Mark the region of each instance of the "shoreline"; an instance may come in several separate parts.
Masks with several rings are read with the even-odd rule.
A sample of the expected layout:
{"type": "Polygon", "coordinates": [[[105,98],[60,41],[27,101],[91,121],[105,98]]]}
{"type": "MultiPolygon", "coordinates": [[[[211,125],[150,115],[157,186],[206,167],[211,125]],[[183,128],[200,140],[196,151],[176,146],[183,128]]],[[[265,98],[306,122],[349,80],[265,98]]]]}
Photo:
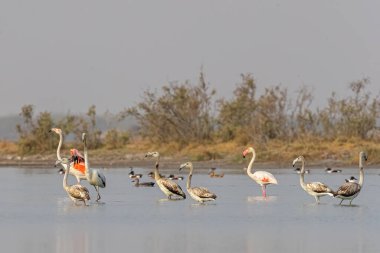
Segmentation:
{"type": "MultiPolygon", "coordinates": [[[[137,155],[135,156],[126,158],[108,159],[105,157],[101,158],[91,159],[90,164],[92,167],[103,168],[124,168],[128,169],[131,167],[150,168],[148,167],[154,168],[154,160],[150,159],[146,159],[141,155],[137,155]]],[[[37,156],[24,157],[24,159],[16,159],[13,157],[8,159],[0,158],[0,167],[44,168],[54,168],[56,157],[50,155],[48,156],[37,155],[37,156]]],[[[192,161],[195,167],[201,170],[207,170],[213,167],[220,169],[226,169],[236,171],[242,170],[248,166],[250,159],[241,159],[241,161],[233,161],[225,159],[218,159],[214,160],[192,161]]],[[[338,160],[328,160],[308,161],[306,164],[306,168],[325,168],[329,167],[334,168],[340,168],[344,167],[351,168],[357,168],[358,164],[353,164],[338,160]]],[[[281,162],[277,161],[271,162],[262,162],[258,161],[253,164],[256,169],[292,169],[292,161],[286,162],[281,162]]],[[[177,169],[181,163],[192,160],[187,157],[172,158],[170,157],[161,157],[160,164],[161,169],[177,169]]],[[[380,168],[379,164],[368,164],[365,169],[375,169],[380,168]]]]}

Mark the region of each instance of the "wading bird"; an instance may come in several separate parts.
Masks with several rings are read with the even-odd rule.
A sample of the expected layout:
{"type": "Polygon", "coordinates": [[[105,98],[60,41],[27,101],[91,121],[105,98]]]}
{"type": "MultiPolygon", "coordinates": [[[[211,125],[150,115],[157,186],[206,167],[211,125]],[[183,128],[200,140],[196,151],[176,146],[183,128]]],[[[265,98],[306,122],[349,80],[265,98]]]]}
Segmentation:
{"type": "Polygon", "coordinates": [[[141,178],[142,176],[142,174],[135,174],[135,173],[132,167],[130,167],[129,177],[132,178],[141,178]]]}
{"type": "Polygon", "coordinates": [[[101,197],[99,193],[99,187],[101,188],[105,188],[106,186],[106,179],[105,177],[99,170],[95,169],[91,169],[89,166],[88,159],[87,144],[86,137],[86,133],[82,133],[82,140],[84,144],[84,150],[85,170],[85,174],[86,178],[89,183],[89,184],[93,185],[95,189],[97,192],[97,200],[95,201],[100,201],[101,197]]]}
{"type": "MultiPolygon", "coordinates": [[[[297,167],[299,168],[294,169],[294,171],[298,174],[302,173],[301,172],[301,168],[297,167]]],[[[305,170],[305,174],[309,174],[310,172],[310,170],[305,170]]]]}
{"type": "Polygon", "coordinates": [[[353,176],[352,175],[349,179],[345,179],[346,184],[348,182],[355,182],[358,180],[353,176]]]}
{"type": "Polygon", "coordinates": [[[134,186],[139,187],[153,187],[155,183],[153,182],[144,182],[140,183],[139,180],[139,178],[135,178],[130,182],[134,182],[135,183],[134,186]]]}
{"type": "Polygon", "coordinates": [[[175,176],[174,174],[170,174],[168,177],[168,179],[175,180],[183,180],[184,178],[185,177],[179,176],[175,176]]]}
{"type": "Polygon", "coordinates": [[[363,165],[364,167],[364,161],[367,161],[367,155],[366,153],[362,151],[359,155],[359,183],[355,183],[356,179],[355,177],[351,177],[349,181],[340,186],[339,189],[334,193],[334,197],[342,199],[340,200],[342,201],[338,204],[341,205],[343,201],[344,200],[350,200],[349,204],[351,205],[353,199],[357,197],[361,190],[363,185],[364,177],[364,170],[363,165]]]}
{"type": "Polygon", "coordinates": [[[191,182],[193,170],[193,166],[191,162],[187,162],[187,163],[182,164],[179,169],[180,170],[187,168],[189,169],[189,173],[186,186],[187,191],[192,198],[197,201],[201,203],[203,203],[207,201],[214,201],[217,197],[215,194],[210,192],[207,188],[203,187],[191,187],[191,182]]]}
{"type": "Polygon", "coordinates": [[[224,177],[224,173],[219,174],[215,173],[216,168],[212,167],[214,168],[211,168],[209,173],[208,174],[210,177],[215,178],[220,178],[224,177]]]}
{"type": "Polygon", "coordinates": [[[328,173],[340,173],[343,171],[339,169],[334,169],[334,170],[329,167],[325,169],[325,172],[328,173]]]}
{"type": "Polygon", "coordinates": [[[85,205],[87,205],[86,201],[90,199],[89,192],[87,188],[79,184],[72,185],[68,185],[67,181],[67,177],[71,168],[70,165],[69,167],[70,162],[67,158],[63,158],[61,159],[56,161],[56,165],[60,164],[65,165],[67,166],[67,170],[65,172],[63,179],[63,187],[72,201],[76,202],[79,201],[83,201],[85,205]]]}
{"type": "Polygon", "coordinates": [[[243,151],[243,159],[248,153],[252,153],[252,158],[248,166],[247,171],[248,176],[258,184],[260,185],[262,189],[262,193],[263,197],[266,197],[266,185],[271,184],[278,184],[277,180],[276,179],[271,173],[264,171],[257,171],[253,173],[252,170],[256,155],[255,149],[252,147],[250,147],[243,151]]]}
{"type": "Polygon", "coordinates": [[[326,195],[333,196],[333,191],[326,185],[320,182],[314,182],[306,183],[304,182],[305,166],[305,160],[303,156],[300,156],[293,160],[293,168],[297,162],[301,162],[302,165],[300,175],[300,184],[303,189],[310,195],[315,197],[316,202],[318,205],[320,201],[319,198],[326,195]]]}
{"type": "MultiPolygon", "coordinates": [[[[85,172],[84,163],[79,163],[75,164],[74,162],[70,162],[70,160],[68,164],[61,164],[65,172],[67,170],[67,166],[69,166],[71,167],[70,174],[74,176],[79,184],[81,180],[85,180],[86,179],[85,172]]],[[[61,148],[63,141],[63,139],[62,130],[58,128],[53,128],[48,132],[53,132],[59,135],[59,143],[57,149],[57,158],[58,160],[62,160],[60,153],[61,148]]],[[[63,172],[59,170],[60,174],[63,174],[63,172]]]]}
{"type": "Polygon", "coordinates": [[[159,160],[160,156],[158,152],[149,152],[147,153],[146,153],[145,157],[152,157],[156,158],[156,162],[154,172],[154,178],[161,191],[169,198],[167,199],[171,199],[172,196],[176,196],[180,197],[184,199],[186,198],[186,195],[178,184],[166,178],[162,178],[159,173],[159,160]]]}

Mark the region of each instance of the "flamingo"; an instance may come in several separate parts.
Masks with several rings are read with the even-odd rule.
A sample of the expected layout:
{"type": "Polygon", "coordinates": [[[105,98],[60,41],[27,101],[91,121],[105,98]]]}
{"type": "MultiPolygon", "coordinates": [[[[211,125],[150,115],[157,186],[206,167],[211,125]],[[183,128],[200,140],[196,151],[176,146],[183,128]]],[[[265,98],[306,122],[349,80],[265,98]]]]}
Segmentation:
{"type": "Polygon", "coordinates": [[[63,180],[63,187],[72,201],[76,202],[79,201],[83,201],[85,205],[87,205],[86,201],[90,199],[89,192],[87,188],[79,184],[72,185],[68,185],[67,180],[67,175],[68,175],[71,168],[69,159],[65,158],[56,161],[56,165],[61,164],[62,166],[66,165],[67,169],[65,172],[63,180]]]}
{"type": "Polygon", "coordinates": [[[90,184],[94,186],[94,187],[97,192],[97,200],[95,201],[100,201],[101,197],[99,193],[99,187],[104,188],[106,187],[106,179],[105,177],[99,170],[95,169],[91,169],[89,166],[88,159],[87,144],[86,137],[86,133],[82,133],[82,140],[84,144],[84,150],[85,170],[85,175],[87,180],[90,184]]]}
{"type": "MultiPolygon", "coordinates": [[[[86,178],[84,168],[84,166],[80,166],[82,164],[78,164],[79,166],[75,166],[74,162],[69,163],[67,164],[61,163],[61,164],[65,172],[67,169],[68,164],[69,164],[71,168],[70,172],[71,176],[72,174],[76,179],[79,184],[81,180],[85,180],[86,178]]],[[[53,128],[48,132],[53,132],[59,135],[59,143],[57,149],[57,158],[58,160],[62,160],[60,153],[61,147],[63,142],[63,138],[62,131],[60,128],[53,128]]]]}
{"type": "Polygon", "coordinates": [[[159,160],[160,156],[158,152],[150,152],[146,153],[145,157],[152,157],[156,158],[156,162],[154,172],[154,177],[156,182],[160,189],[170,200],[172,196],[178,196],[182,198],[182,199],[186,199],[186,196],[181,187],[176,183],[166,178],[161,177],[159,173],[159,160]]]}
{"type": "Polygon", "coordinates": [[[248,166],[247,171],[248,176],[261,186],[262,190],[262,194],[265,199],[266,197],[266,185],[271,184],[278,184],[277,180],[276,179],[271,173],[264,171],[257,171],[254,173],[251,171],[255,160],[256,154],[254,147],[250,147],[243,151],[243,159],[248,153],[252,153],[252,158],[248,166]]]}
{"type": "Polygon", "coordinates": [[[297,162],[301,162],[302,166],[300,174],[300,184],[303,189],[310,195],[315,197],[317,205],[320,201],[319,198],[326,195],[333,196],[333,191],[326,185],[320,182],[316,182],[306,183],[304,182],[305,166],[305,160],[303,156],[300,156],[293,160],[293,168],[297,162]]]}
{"type": "Polygon", "coordinates": [[[193,165],[190,161],[181,165],[180,166],[179,170],[181,170],[184,168],[189,168],[190,172],[188,177],[186,187],[187,191],[192,198],[197,201],[201,203],[203,203],[207,201],[214,201],[217,197],[215,194],[210,192],[207,188],[203,187],[191,187],[191,181],[193,170],[193,165]]]}
{"type": "Polygon", "coordinates": [[[364,161],[367,161],[367,155],[365,152],[361,151],[359,155],[359,183],[356,183],[356,178],[352,177],[341,186],[339,188],[334,194],[334,197],[342,199],[340,200],[342,201],[338,204],[341,205],[343,201],[344,200],[350,200],[349,204],[351,205],[353,199],[357,197],[357,196],[360,192],[362,188],[364,179],[364,172],[363,165],[364,161]]]}

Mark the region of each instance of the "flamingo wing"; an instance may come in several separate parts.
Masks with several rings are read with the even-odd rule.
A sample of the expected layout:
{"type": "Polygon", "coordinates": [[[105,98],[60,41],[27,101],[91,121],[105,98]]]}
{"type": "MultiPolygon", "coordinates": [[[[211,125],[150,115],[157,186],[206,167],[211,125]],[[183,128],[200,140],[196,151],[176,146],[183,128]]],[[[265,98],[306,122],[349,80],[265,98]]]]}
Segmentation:
{"type": "Polygon", "coordinates": [[[328,192],[326,193],[331,193],[332,191],[328,186],[320,182],[311,182],[306,184],[307,188],[308,188],[312,191],[318,193],[323,193],[328,192]]]}
{"type": "Polygon", "coordinates": [[[191,188],[193,193],[199,197],[202,198],[211,198],[215,199],[217,196],[213,193],[210,192],[207,188],[203,187],[195,187],[191,188]]]}
{"type": "Polygon", "coordinates": [[[90,199],[89,192],[87,188],[81,185],[77,184],[70,187],[69,186],[68,192],[70,195],[71,196],[76,199],[84,199],[88,200],[90,199]]]}
{"type": "Polygon", "coordinates": [[[271,173],[264,171],[257,171],[252,175],[263,184],[278,184],[278,183],[275,177],[271,173]]]}
{"type": "Polygon", "coordinates": [[[161,177],[161,181],[162,185],[172,193],[176,195],[178,195],[184,197],[185,195],[185,194],[180,186],[176,183],[168,179],[162,178],[161,177]]]}
{"type": "Polygon", "coordinates": [[[106,187],[106,178],[103,173],[98,170],[94,170],[95,174],[96,173],[98,184],[99,187],[104,188],[106,187]]]}
{"type": "Polygon", "coordinates": [[[336,193],[336,195],[340,195],[346,197],[348,197],[356,194],[361,189],[360,185],[354,182],[348,182],[346,183],[345,183],[341,186],[339,188],[336,193]]]}

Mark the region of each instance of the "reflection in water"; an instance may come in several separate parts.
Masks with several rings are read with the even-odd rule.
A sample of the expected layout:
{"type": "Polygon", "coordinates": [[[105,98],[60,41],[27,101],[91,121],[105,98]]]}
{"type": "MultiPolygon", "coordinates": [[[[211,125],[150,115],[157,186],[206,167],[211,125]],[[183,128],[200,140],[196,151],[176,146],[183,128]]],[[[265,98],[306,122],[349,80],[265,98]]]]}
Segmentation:
{"type": "Polygon", "coordinates": [[[248,196],[247,199],[248,202],[272,202],[277,200],[277,196],[269,196],[265,197],[261,196],[248,196]]]}
{"type": "Polygon", "coordinates": [[[88,232],[83,231],[80,229],[78,229],[74,226],[61,225],[57,229],[55,239],[56,239],[55,244],[56,245],[55,252],[59,253],[74,252],[88,253],[91,252],[89,242],[89,237],[88,232]]]}

